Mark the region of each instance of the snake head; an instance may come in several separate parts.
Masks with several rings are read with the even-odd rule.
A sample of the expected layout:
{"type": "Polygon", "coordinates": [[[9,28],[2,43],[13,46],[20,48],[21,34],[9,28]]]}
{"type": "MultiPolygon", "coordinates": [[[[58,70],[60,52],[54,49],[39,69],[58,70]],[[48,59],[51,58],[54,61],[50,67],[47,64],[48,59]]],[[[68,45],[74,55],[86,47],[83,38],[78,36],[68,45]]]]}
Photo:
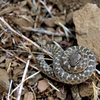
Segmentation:
{"type": "Polygon", "coordinates": [[[80,62],[81,58],[81,54],[77,51],[73,53],[74,54],[69,55],[69,64],[73,67],[74,67],[80,62]]]}

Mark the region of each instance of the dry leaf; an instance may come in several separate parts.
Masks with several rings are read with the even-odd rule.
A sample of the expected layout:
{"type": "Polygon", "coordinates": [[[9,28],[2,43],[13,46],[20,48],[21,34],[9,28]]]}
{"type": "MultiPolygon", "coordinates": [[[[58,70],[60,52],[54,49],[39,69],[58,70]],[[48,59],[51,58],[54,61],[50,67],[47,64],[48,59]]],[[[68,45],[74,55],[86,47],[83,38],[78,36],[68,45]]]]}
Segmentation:
{"type": "Polygon", "coordinates": [[[48,100],[54,100],[54,98],[52,97],[48,97],[48,100]]]}
{"type": "Polygon", "coordinates": [[[3,14],[8,14],[13,11],[19,8],[15,7],[10,7],[12,6],[8,7],[10,6],[7,7],[4,9],[0,11],[0,16],[5,15],[3,14]]]}
{"type": "Polygon", "coordinates": [[[19,18],[16,17],[12,19],[13,22],[19,26],[21,27],[19,28],[28,27],[33,27],[33,24],[34,22],[30,16],[26,16],[24,15],[23,17],[19,17],[19,18]],[[28,19],[30,20],[27,20],[28,19]]]}
{"type": "MultiPolygon", "coordinates": [[[[33,85],[37,82],[38,82],[38,79],[39,81],[42,77],[40,73],[38,74],[34,77],[31,79],[30,79],[28,84],[32,86],[33,85]]],[[[32,71],[28,74],[31,75],[33,74],[36,73],[36,71],[32,71]]]]}
{"type": "Polygon", "coordinates": [[[48,26],[51,27],[53,27],[59,22],[63,24],[65,24],[66,23],[65,18],[65,16],[59,16],[61,17],[57,17],[49,18],[45,19],[44,23],[48,26]]]}

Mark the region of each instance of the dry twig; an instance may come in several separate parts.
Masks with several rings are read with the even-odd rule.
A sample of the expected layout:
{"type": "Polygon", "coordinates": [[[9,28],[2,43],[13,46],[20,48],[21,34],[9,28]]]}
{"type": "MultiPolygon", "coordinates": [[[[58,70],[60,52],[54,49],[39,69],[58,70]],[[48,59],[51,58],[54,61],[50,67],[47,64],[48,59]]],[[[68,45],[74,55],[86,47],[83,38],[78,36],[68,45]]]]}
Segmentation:
{"type": "Polygon", "coordinates": [[[25,80],[26,73],[27,73],[30,61],[30,57],[31,59],[30,55],[28,58],[29,58],[26,64],[23,75],[21,82],[22,83],[19,88],[18,95],[16,100],[20,100],[21,96],[22,88],[23,88],[23,84],[25,80]]]}
{"type": "Polygon", "coordinates": [[[40,0],[41,4],[43,4],[47,11],[50,15],[52,18],[53,16],[51,12],[46,5],[45,2],[44,2],[41,0],[40,0]]]}
{"type": "Polygon", "coordinates": [[[32,0],[33,6],[33,11],[36,12],[37,10],[36,0],[32,0]]]}
{"type": "Polygon", "coordinates": [[[11,79],[10,84],[8,94],[7,100],[10,100],[10,92],[12,87],[12,83],[13,81],[11,79]]]}
{"type": "Polygon", "coordinates": [[[70,30],[61,23],[59,22],[58,24],[63,28],[66,36],[67,40],[69,40],[69,33],[71,33],[70,30]]]}
{"type": "Polygon", "coordinates": [[[27,80],[31,79],[32,78],[41,72],[39,71],[31,75],[23,81],[23,83],[21,83],[14,89],[12,91],[10,95],[11,96],[21,85],[22,84],[26,81],[27,80]]]}
{"type": "Polygon", "coordinates": [[[54,86],[54,85],[49,82],[48,83],[49,85],[57,91],[59,92],[61,91],[54,86]]]}
{"type": "Polygon", "coordinates": [[[8,28],[14,33],[27,41],[31,43],[40,50],[49,55],[53,55],[51,53],[42,48],[37,44],[22,34],[21,34],[16,31],[5,21],[3,17],[0,17],[0,19],[7,27],[8,28]]]}
{"type": "MultiPolygon", "coordinates": [[[[0,49],[5,52],[12,56],[13,57],[14,57],[18,60],[24,63],[25,65],[26,63],[27,62],[22,59],[16,56],[10,52],[9,52],[0,46],[0,49]]],[[[31,67],[39,71],[40,70],[36,67],[30,64],[31,67]]]]}
{"type": "Polygon", "coordinates": [[[48,35],[59,36],[65,36],[65,34],[62,34],[58,32],[55,33],[51,31],[43,29],[44,28],[34,28],[28,27],[24,27],[22,28],[28,31],[32,31],[36,33],[34,34],[39,34],[39,33],[48,35]]]}
{"type": "Polygon", "coordinates": [[[92,82],[93,86],[94,96],[94,100],[98,100],[98,90],[94,82],[92,82]]]}

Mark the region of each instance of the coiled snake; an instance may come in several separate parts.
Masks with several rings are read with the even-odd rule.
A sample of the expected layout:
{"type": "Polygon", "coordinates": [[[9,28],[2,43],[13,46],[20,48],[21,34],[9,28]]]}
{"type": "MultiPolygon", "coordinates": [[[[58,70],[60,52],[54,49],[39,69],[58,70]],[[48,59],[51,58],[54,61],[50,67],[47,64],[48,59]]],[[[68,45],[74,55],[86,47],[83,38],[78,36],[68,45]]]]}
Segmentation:
{"type": "Polygon", "coordinates": [[[62,83],[72,84],[72,85],[81,83],[85,81],[90,78],[94,71],[95,71],[96,67],[96,59],[94,55],[90,50],[85,47],[79,46],[74,46],[70,47],[66,50],[64,52],[64,50],[60,48],[55,45],[48,45],[49,50],[52,52],[53,56],[53,67],[50,67],[47,63],[44,58],[44,55],[38,55],[37,57],[37,61],[38,65],[37,67],[45,74],[49,77],[57,81],[64,82],[62,83]]]}

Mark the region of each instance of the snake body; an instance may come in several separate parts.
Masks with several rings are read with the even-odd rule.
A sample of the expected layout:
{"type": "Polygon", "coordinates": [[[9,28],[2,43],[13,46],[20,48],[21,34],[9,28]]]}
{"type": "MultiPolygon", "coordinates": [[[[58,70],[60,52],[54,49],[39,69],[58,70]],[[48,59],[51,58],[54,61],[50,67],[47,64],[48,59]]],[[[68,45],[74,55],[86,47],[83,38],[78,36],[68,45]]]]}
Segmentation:
{"type": "Polygon", "coordinates": [[[49,77],[57,81],[58,81],[69,84],[78,84],[83,82],[90,78],[95,70],[96,70],[96,59],[92,51],[85,47],[79,46],[74,46],[70,47],[66,50],[64,52],[64,50],[60,48],[55,45],[48,45],[49,51],[51,51],[53,55],[53,67],[50,67],[47,63],[44,58],[44,55],[38,55],[37,57],[37,61],[38,65],[37,67],[45,74],[49,77]]]}

